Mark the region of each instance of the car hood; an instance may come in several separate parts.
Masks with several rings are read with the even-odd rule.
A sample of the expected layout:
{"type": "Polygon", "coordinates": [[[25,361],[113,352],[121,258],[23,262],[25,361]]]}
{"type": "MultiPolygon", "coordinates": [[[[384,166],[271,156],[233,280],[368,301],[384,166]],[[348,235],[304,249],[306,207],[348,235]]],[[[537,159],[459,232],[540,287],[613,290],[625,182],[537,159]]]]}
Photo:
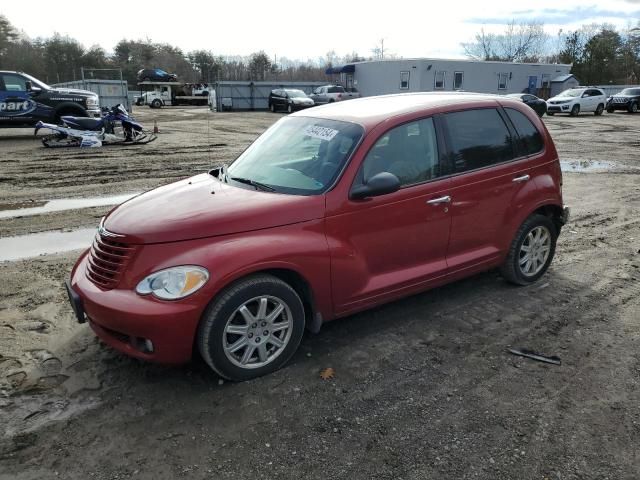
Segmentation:
{"type": "Polygon", "coordinates": [[[560,101],[562,102],[567,101],[571,101],[580,99],[580,97],[565,97],[555,96],[557,97],[552,97],[547,100],[547,102],[555,102],[560,101]]]}
{"type": "Polygon", "coordinates": [[[89,96],[96,96],[97,94],[91,91],[78,89],[54,88],[56,89],[51,90],[57,93],[58,93],[70,95],[89,96]]]}
{"type": "Polygon", "coordinates": [[[301,196],[280,194],[236,187],[219,181],[210,174],[202,174],[149,191],[131,199],[112,210],[105,219],[103,227],[110,232],[124,235],[127,242],[140,244],[163,243],[239,233],[303,222],[323,217],[325,207],[324,196],[301,196]]]}

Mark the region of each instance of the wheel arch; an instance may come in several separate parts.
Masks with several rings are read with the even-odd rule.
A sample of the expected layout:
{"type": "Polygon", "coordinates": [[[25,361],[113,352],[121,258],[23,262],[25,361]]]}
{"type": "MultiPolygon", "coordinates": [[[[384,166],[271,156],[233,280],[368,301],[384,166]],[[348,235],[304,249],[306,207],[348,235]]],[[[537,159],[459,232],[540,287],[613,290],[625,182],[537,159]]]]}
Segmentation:
{"type": "Polygon", "coordinates": [[[88,112],[80,105],[76,103],[70,102],[66,102],[57,106],[54,112],[55,120],[60,119],[61,116],[66,115],[75,115],[79,116],[88,117],[88,112]]]}

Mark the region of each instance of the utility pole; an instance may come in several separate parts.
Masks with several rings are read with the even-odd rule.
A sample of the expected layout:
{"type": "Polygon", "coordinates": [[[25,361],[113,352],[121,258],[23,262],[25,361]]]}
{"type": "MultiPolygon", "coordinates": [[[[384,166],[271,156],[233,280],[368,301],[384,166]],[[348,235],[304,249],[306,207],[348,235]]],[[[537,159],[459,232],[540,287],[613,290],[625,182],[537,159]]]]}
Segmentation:
{"type": "Polygon", "coordinates": [[[382,38],[381,41],[381,59],[384,59],[384,38],[382,38]]]}

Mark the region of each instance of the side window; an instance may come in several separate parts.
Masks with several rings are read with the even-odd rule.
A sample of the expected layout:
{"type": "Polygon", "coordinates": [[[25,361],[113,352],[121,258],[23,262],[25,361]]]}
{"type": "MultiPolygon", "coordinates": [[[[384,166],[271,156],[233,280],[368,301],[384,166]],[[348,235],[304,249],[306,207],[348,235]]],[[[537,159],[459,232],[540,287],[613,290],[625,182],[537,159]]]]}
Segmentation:
{"type": "Polygon", "coordinates": [[[518,134],[518,138],[516,142],[518,146],[519,153],[522,155],[531,155],[539,152],[543,150],[544,144],[542,136],[540,133],[530,120],[522,113],[514,109],[506,108],[506,112],[513,123],[518,134]]]}
{"type": "Polygon", "coordinates": [[[507,85],[508,75],[507,73],[499,73],[498,78],[498,90],[503,90],[507,89],[507,85]]]}
{"type": "Polygon", "coordinates": [[[435,74],[434,85],[434,89],[444,89],[445,87],[445,72],[443,71],[436,71],[435,74]]]}
{"type": "Polygon", "coordinates": [[[2,74],[2,79],[5,86],[5,90],[9,92],[24,92],[27,90],[25,80],[22,76],[11,74],[2,74]]]}
{"type": "Polygon", "coordinates": [[[446,122],[453,159],[453,171],[458,173],[485,167],[515,158],[511,137],[508,129],[497,110],[493,109],[476,109],[459,112],[449,113],[444,116],[446,122]]]}
{"type": "Polygon", "coordinates": [[[432,117],[398,126],[384,134],[369,151],[362,165],[360,177],[365,183],[376,174],[383,172],[388,172],[397,176],[403,186],[420,183],[440,176],[439,160],[435,128],[432,117]]]}
{"type": "Polygon", "coordinates": [[[454,81],[453,88],[454,90],[458,90],[463,88],[463,80],[464,76],[463,72],[454,72],[454,81]]]}
{"type": "Polygon", "coordinates": [[[400,74],[400,89],[409,89],[410,73],[409,71],[401,71],[400,74]]]}

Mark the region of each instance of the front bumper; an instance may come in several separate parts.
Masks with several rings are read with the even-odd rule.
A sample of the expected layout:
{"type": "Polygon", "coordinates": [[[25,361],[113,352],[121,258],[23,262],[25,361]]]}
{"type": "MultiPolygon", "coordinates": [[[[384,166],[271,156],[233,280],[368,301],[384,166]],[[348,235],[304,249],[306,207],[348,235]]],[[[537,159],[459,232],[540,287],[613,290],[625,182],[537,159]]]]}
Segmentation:
{"type": "Polygon", "coordinates": [[[547,112],[550,113],[570,113],[571,109],[571,105],[569,104],[565,104],[555,105],[547,104],[547,112]]]}
{"type": "Polygon", "coordinates": [[[101,118],[102,114],[100,108],[96,109],[87,110],[88,115],[93,118],[101,118]]]}
{"type": "Polygon", "coordinates": [[[190,361],[196,331],[204,306],[199,302],[190,297],[181,301],[160,301],[151,296],[140,296],[132,290],[125,289],[102,290],[86,277],[87,256],[85,254],[77,264],[67,285],[70,300],[74,311],[79,322],[87,321],[98,337],[112,348],[133,357],[166,364],[181,364],[190,361]]]}
{"type": "Polygon", "coordinates": [[[625,110],[625,111],[629,110],[629,108],[631,104],[630,102],[621,103],[617,102],[611,102],[606,105],[607,110],[625,110]]]}

